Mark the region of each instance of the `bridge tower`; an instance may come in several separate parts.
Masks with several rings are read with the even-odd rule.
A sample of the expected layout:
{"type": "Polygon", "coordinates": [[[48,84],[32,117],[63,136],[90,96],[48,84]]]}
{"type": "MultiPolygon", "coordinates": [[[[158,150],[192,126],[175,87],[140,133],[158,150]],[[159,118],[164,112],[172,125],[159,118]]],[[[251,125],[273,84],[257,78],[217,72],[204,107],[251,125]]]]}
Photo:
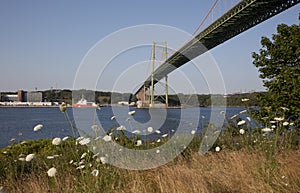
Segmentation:
{"type": "Polygon", "coordinates": [[[155,83],[159,81],[154,79],[155,64],[156,60],[156,47],[159,46],[163,46],[163,60],[166,61],[167,57],[167,42],[153,42],[152,46],[151,57],[151,80],[150,84],[145,82],[142,89],[136,94],[136,96],[138,100],[137,104],[138,108],[161,108],[168,107],[168,78],[166,74],[165,79],[165,86],[164,84],[165,90],[165,96],[164,100],[165,104],[155,104],[155,99],[156,101],[155,94],[155,89],[154,87],[155,83]]]}

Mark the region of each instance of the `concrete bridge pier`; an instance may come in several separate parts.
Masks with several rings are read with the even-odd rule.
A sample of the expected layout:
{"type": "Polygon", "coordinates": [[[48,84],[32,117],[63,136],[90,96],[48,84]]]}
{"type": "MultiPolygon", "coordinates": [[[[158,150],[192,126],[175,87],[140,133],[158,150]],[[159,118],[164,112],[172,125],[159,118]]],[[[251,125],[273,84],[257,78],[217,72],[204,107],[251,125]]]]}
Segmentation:
{"type": "Polygon", "coordinates": [[[144,85],[142,89],[141,89],[136,93],[136,97],[138,101],[137,102],[137,107],[140,108],[149,108],[150,106],[150,98],[151,100],[150,92],[150,88],[145,86],[144,85]]]}

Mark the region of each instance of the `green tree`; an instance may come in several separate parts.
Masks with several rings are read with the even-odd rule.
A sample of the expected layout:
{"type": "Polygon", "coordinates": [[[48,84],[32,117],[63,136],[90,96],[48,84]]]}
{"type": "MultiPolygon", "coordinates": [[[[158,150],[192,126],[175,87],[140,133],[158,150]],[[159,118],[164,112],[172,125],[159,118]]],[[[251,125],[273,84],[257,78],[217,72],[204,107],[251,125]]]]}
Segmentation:
{"type": "Polygon", "coordinates": [[[300,27],[296,25],[289,26],[282,24],[277,26],[277,34],[273,34],[272,41],[266,37],[262,37],[261,41],[262,47],[258,53],[253,53],[252,56],[254,59],[253,64],[258,68],[260,75],[267,90],[267,93],[258,97],[258,101],[260,102],[260,109],[253,114],[260,118],[260,121],[265,120],[269,121],[277,117],[283,117],[284,121],[293,122],[297,127],[299,126],[300,104],[300,91],[299,87],[300,79],[299,75],[300,73],[300,27]]]}

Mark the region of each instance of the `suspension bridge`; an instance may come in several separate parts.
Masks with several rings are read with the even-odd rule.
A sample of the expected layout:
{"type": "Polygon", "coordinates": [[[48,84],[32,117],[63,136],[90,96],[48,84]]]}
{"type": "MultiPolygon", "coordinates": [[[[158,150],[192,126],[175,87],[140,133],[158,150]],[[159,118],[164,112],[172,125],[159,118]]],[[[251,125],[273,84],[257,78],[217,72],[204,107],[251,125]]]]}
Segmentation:
{"type": "MultiPolygon", "coordinates": [[[[153,106],[154,85],[174,70],[180,67],[200,55],[232,38],[243,32],[264,21],[278,14],[299,3],[300,0],[242,0],[206,28],[199,33],[193,36],[193,38],[186,43],[169,57],[155,70],[152,73],[146,80],[143,85],[139,88],[135,94],[139,102],[138,107],[147,108],[153,106]]],[[[217,2],[217,1],[216,0],[211,10],[217,2]]],[[[166,106],[168,105],[168,101],[166,101],[166,106]]],[[[152,54],[154,51],[152,47],[152,49],[152,54]]],[[[167,92],[166,94],[166,100],[167,98],[167,92]]]]}

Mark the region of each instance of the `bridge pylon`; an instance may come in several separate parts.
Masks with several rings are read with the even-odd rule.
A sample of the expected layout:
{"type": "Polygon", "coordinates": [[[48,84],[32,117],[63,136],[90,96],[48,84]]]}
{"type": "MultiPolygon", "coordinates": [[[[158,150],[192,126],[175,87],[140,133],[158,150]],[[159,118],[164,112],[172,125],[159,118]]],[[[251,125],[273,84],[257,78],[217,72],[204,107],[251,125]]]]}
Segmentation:
{"type": "Polygon", "coordinates": [[[168,78],[166,74],[165,79],[165,86],[164,84],[165,90],[165,98],[164,98],[159,95],[160,96],[155,96],[155,89],[154,85],[160,81],[154,79],[155,64],[156,60],[156,49],[157,45],[159,46],[163,46],[163,60],[166,61],[167,59],[167,42],[153,42],[152,46],[151,59],[151,80],[150,84],[145,82],[142,88],[136,94],[137,99],[138,99],[137,103],[137,107],[140,108],[168,108],[168,78]],[[155,102],[158,97],[161,97],[164,101],[166,103],[155,103],[155,102]]]}

